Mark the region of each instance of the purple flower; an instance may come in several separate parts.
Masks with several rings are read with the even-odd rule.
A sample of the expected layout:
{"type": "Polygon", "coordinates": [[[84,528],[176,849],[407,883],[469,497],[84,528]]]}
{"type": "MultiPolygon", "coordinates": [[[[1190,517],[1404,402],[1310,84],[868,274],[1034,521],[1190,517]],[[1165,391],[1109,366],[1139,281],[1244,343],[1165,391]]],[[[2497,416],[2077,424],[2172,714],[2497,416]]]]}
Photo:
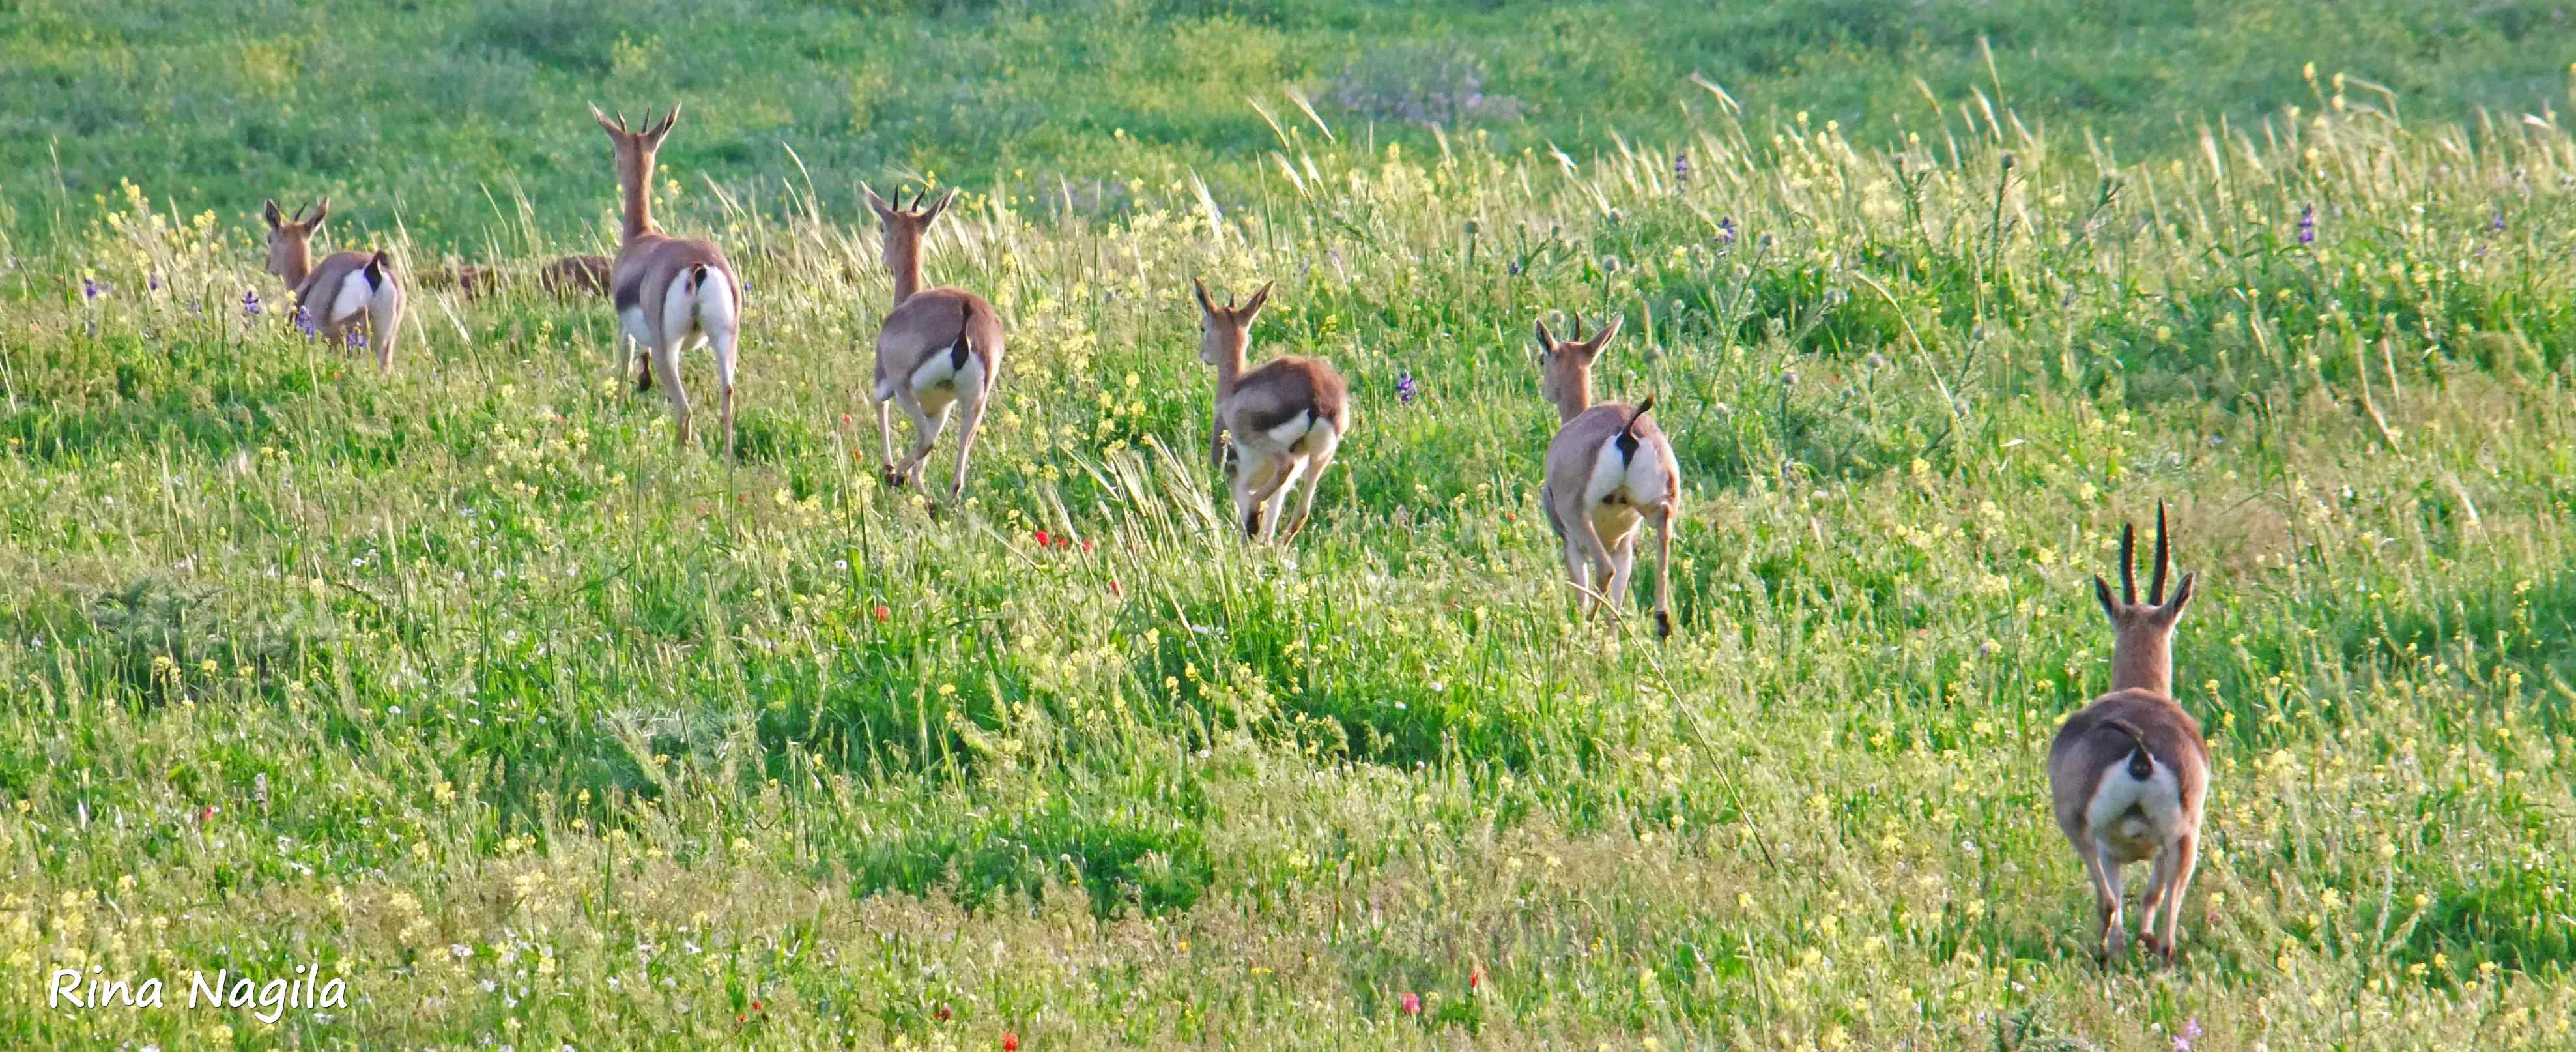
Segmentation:
{"type": "Polygon", "coordinates": [[[245,295],[242,300],[242,309],[247,316],[256,316],[262,313],[262,304],[254,290],[246,290],[245,295]]]}
{"type": "Polygon", "coordinates": [[[2195,1039],[2203,1034],[2202,1028],[2195,1017],[2186,1021],[2182,1031],[2184,1038],[2195,1039]]]}
{"type": "Polygon", "coordinates": [[[106,287],[101,285],[92,277],[84,275],[83,280],[83,294],[85,299],[94,301],[106,292],[106,287]]]}
{"type": "Polygon", "coordinates": [[[2506,232],[2507,226],[2505,220],[2500,210],[2494,214],[2489,228],[2493,234],[2501,235],[2506,232]]]}
{"type": "Polygon", "coordinates": [[[2303,205],[2301,216],[2297,226],[2297,240],[2302,245],[2313,245],[2316,237],[2316,225],[2314,206],[2303,205]]]}
{"type": "Polygon", "coordinates": [[[1396,382],[1395,388],[1400,403],[1409,405],[1417,398],[1417,386],[1415,380],[1408,371],[1403,371],[1396,382]]]}
{"type": "Polygon", "coordinates": [[[148,289],[151,291],[159,291],[163,285],[157,271],[150,274],[148,280],[148,289]]]}
{"type": "Polygon", "coordinates": [[[306,307],[298,306],[294,320],[296,325],[308,339],[314,337],[317,332],[317,327],[306,307]]]}
{"type": "Polygon", "coordinates": [[[1685,183],[1690,179],[1692,168],[1686,152],[1677,152],[1674,158],[1673,165],[1673,171],[1677,180],[1685,183]]]}
{"type": "Polygon", "coordinates": [[[365,332],[353,327],[345,331],[344,338],[347,347],[363,349],[367,344],[365,332]]]}
{"type": "Polygon", "coordinates": [[[1718,240],[1724,244],[1732,244],[1737,238],[1737,228],[1730,215],[1729,216],[1721,219],[1718,225],[1718,240]]]}

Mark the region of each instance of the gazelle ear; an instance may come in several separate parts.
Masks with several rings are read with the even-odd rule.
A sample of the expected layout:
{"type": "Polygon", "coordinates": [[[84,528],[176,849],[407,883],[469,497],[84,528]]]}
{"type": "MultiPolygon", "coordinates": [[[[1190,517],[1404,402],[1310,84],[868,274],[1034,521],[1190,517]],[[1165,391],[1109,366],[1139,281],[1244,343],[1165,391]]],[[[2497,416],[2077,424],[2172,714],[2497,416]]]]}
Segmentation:
{"type": "Polygon", "coordinates": [[[869,205],[881,218],[891,220],[895,213],[894,209],[870,187],[863,183],[862,190],[869,205]]]}
{"type": "Polygon", "coordinates": [[[1275,281],[1266,283],[1237,313],[1240,320],[1247,324],[1253,319],[1264,306],[1275,285],[1275,281]]]}
{"type": "Polygon", "coordinates": [[[268,226],[273,230],[283,226],[284,216],[280,206],[271,198],[264,203],[263,216],[268,226]]]}
{"type": "Polygon", "coordinates": [[[1542,358],[1554,353],[1557,342],[1545,322],[1543,317],[1536,321],[1534,335],[1540,351],[1542,358]]]}
{"type": "Polygon", "coordinates": [[[2197,573],[2184,573],[2180,579],[2173,594],[2159,609],[2159,618],[2164,624],[2169,626],[2178,622],[2194,594],[2197,573]]]}
{"type": "Polygon", "coordinates": [[[2095,580],[2097,598],[2107,617],[2116,625],[2119,620],[2118,607],[2107,581],[2097,573],[2095,580]]]}
{"type": "Polygon", "coordinates": [[[1620,332],[1623,316],[1614,312],[1607,324],[1589,341],[1585,345],[1587,353],[1597,355],[1620,332]]]}
{"type": "Polygon", "coordinates": [[[1193,276],[1192,283],[1196,298],[1205,315],[1212,318],[1221,317],[1219,309],[1213,303],[1201,279],[1193,276]]]}
{"type": "Polygon", "coordinates": [[[925,227],[943,213],[951,205],[958,195],[958,189],[952,188],[923,214],[922,221],[925,227]]]}
{"type": "Polygon", "coordinates": [[[680,114],[681,104],[675,101],[663,120],[656,126],[644,133],[647,147],[657,147],[661,141],[671,130],[680,114]]]}
{"type": "Polygon", "coordinates": [[[307,233],[319,232],[329,214],[330,200],[327,196],[320,199],[313,207],[313,213],[310,218],[302,221],[307,233]]]}
{"type": "Polygon", "coordinates": [[[610,117],[593,103],[589,103],[588,107],[597,124],[606,132],[613,137],[622,138],[627,134],[621,117],[616,123],[612,123],[610,117]]]}

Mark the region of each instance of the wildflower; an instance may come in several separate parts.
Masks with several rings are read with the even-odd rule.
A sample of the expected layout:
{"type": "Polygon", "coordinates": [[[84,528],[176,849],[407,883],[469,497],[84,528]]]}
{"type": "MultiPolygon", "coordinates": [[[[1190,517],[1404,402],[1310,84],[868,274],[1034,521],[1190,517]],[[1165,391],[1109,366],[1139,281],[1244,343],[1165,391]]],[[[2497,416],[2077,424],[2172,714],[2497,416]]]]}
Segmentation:
{"type": "Polygon", "coordinates": [[[198,817],[201,825],[212,821],[218,809],[215,805],[207,804],[202,809],[198,817]]]}
{"type": "Polygon", "coordinates": [[[1043,529],[1035,530],[1035,540],[1038,547],[1042,549],[1048,547],[1050,542],[1050,536],[1049,532],[1043,529]]]}
{"type": "Polygon", "coordinates": [[[1000,1045],[1002,1052],[1018,1052],[1020,1043],[1014,1031],[1006,1031],[1002,1038],[1000,1045]]]}
{"type": "Polygon", "coordinates": [[[2303,205],[2301,216],[2297,225],[2297,240],[2300,245],[2313,245],[2316,237],[2315,230],[2316,226],[2315,211],[2312,205],[2303,205]]]}
{"type": "MultiPolygon", "coordinates": [[[[162,286],[162,282],[157,270],[149,274],[147,285],[149,291],[159,291],[162,286]]],[[[2499,213],[2499,225],[2501,222],[2501,218],[2499,213]]]]}
{"type": "Polygon", "coordinates": [[[1677,181],[1686,184],[1691,176],[1691,165],[1686,152],[1677,152],[1674,158],[1673,165],[1673,171],[1677,181]]]}
{"type": "Polygon", "coordinates": [[[1403,994],[1401,1000],[1402,1011],[1409,1016],[1417,1016],[1421,1014],[1423,1007],[1421,999],[1417,993],[1409,991],[1403,994]]]}
{"type": "Polygon", "coordinates": [[[2507,226],[2504,217],[2499,209],[2493,216],[2490,226],[2491,233],[2498,235],[2505,233],[2507,226]]]}
{"type": "Polygon", "coordinates": [[[1732,244],[1737,238],[1737,227],[1730,215],[1722,218],[1718,226],[1718,240],[1723,244],[1732,244]]]}
{"type": "Polygon", "coordinates": [[[1123,595],[1122,589],[1119,580],[1112,578],[1109,583],[1109,589],[1113,595],[1123,595]]]}
{"type": "Polygon", "coordinates": [[[349,347],[361,349],[365,348],[367,344],[365,333],[359,329],[351,328],[345,334],[345,342],[349,347]]]}
{"type": "Polygon", "coordinates": [[[262,305],[255,290],[246,290],[242,303],[243,312],[248,316],[256,316],[262,313],[262,305]]]}
{"type": "Polygon", "coordinates": [[[1485,971],[1480,963],[1476,963],[1471,968],[1468,983],[1471,992],[1477,992],[1481,990],[1481,986],[1485,976],[1485,971]]]}
{"type": "Polygon", "coordinates": [[[92,276],[83,275],[83,294],[85,299],[94,301],[106,292],[106,287],[99,284],[92,276]]]}
{"type": "Polygon", "coordinates": [[[891,612],[889,607],[880,603],[873,608],[872,615],[875,621],[879,623],[886,623],[890,618],[891,612]]]}
{"type": "Polygon", "coordinates": [[[1090,553],[1094,548],[1094,542],[1087,538],[1082,541],[1081,546],[1082,550],[1086,553],[1090,553]]]}
{"type": "Polygon", "coordinates": [[[296,311],[294,323],[308,340],[317,334],[317,327],[312,317],[306,308],[299,306],[296,311]]]}
{"type": "Polygon", "coordinates": [[[944,1023],[952,1018],[953,1012],[950,1006],[943,1001],[935,1009],[933,1016],[936,1021],[944,1023]]]}
{"type": "Polygon", "coordinates": [[[1396,382],[1395,389],[1400,403],[1409,405],[1414,401],[1417,395],[1417,386],[1415,380],[1408,371],[1403,371],[1396,382]]]}

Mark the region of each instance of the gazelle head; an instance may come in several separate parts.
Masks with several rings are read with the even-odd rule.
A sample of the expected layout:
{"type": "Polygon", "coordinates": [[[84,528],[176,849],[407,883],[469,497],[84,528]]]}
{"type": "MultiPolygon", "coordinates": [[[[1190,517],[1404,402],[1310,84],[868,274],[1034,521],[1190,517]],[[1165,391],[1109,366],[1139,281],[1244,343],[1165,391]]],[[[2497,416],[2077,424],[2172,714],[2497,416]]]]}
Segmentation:
{"type": "Polygon", "coordinates": [[[928,191],[920,191],[908,207],[903,205],[900,190],[895,204],[890,205],[870,188],[863,186],[863,190],[873,211],[880,217],[886,253],[890,259],[898,252],[899,246],[917,246],[932,224],[953,202],[958,192],[954,187],[936,201],[924,207],[928,191]]]}
{"type": "Polygon", "coordinates": [[[674,103],[664,118],[658,123],[649,122],[642,131],[630,130],[621,110],[613,118],[592,103],[590,111],[599,125],[612,140],[622,187],[648,187],[659,147],[676,122],[681,105],[674,103]]]}
{"type": "Polygon", "coordinates": [[[1223,307],[1216,304],[1201,281],[1194,277],[1193,286],[1197,301],[1202,309],[1202,341],[1200,353],[1203,362],[1212,366],[1221,366],[1230,361],[1239,365],[1249,344],[1249,330],[1256,316],[1263,308],[1275,282],[1267,282],[1248,301],[1238,306],[1231,294],[1223,307]]]}
{"type": "Polygon", "coordinates": [[[309,207],[310,215],[305,215],[306,209],[300,209],[290,218],[273,199],[266,201],[263,214],[268,226],[266,272],[296,282],[309,267],[311,237],[323,226],[329,211],[329,199],[325,197],[309,207]]]}
{"type": "Polygon", "coordinates": [[[1569,416],[1588,407],[1591,398],[1589,376],[1592,363],[1621,329],[1621,317],[1615,314],[1590,340],[1584,340],[1582,318],[1577,314],[1572,316],[1572,340],[1560,340],[1550,331],[1543,318],[1536,322],[1535,336],[1539,350],[1542,398],[1562,408],[1568,406],[1570,398],[1574,400],[1569,416]]]}
{"type": "Polygon", "coordinates": [[[2159,501],[2156,540],[2150,585],[2145,602],[2139,599],[2134,578],[2135,527],[2124,523],[2120,559],[2122,588],[2116,600],[2107,581],[2096,575],[2096,596],[2115,630],[2113,690],[2136,689],[2171,696],[2171,636],[2193,594],[2197,574],[2183,573],[2169,597],[2164,590],[2171,562],[2165,508],[2159,501]]]}

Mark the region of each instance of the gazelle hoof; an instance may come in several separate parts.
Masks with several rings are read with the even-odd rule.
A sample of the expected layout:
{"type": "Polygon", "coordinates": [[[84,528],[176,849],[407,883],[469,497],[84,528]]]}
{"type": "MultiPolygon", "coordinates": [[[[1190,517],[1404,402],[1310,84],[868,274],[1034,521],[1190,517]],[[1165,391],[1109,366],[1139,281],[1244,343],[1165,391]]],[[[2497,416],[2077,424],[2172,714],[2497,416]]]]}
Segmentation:
{"type": "Polygon", "coordinates": [[[897,488],[905,486],[909,481],[908,476],[895,470],[891,467],[884,468],[883,479],[887,486],[897,488]]]}
{"type": "Polygon", "coordinates": [[[1658,639],[1669,639],[1673,632],[1672,620],[1669,611],[1657,610],[1655,614],[1657,629],[1658,639]]]}

